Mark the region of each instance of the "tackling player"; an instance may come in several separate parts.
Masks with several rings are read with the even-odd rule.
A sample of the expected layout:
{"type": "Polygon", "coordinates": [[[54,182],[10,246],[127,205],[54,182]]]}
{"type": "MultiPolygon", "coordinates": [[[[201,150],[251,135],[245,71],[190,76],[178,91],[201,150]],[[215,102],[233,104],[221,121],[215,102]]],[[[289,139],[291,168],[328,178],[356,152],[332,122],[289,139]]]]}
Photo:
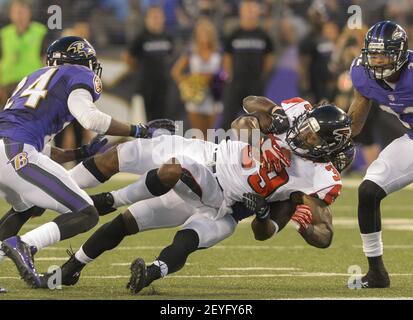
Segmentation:
{"type": "MultiPolygon", "coordinates": [[[[42,68],[22,79],[9,99],[0,115],[0,193],[13,207],[13,213],[24,212],[34,207],[47,208],[62,213],[57,218],[19,237],[15,236],[4,240],[1,246],[2,251],[13,260],[22,278],[29,284],[35,287],[39,285],[32,257],[35,252],[49,245],[87,231],[97,224],[99,215],[90,197],[78,186],[65,169],[43,153],[46,143],[66,126],[75,119],[86,129],[102,134],[119,136],[145,137],[150,136],[150,128],[141,124],[133,125],[120,122],[99,111],[94,103],[100,96],[102,89],[100,77],[102,69],[97,59],[95,50],[85,39],[70,36],[62,38],[52,43],[47,50],[47,67],[42,68]]],[[[96,151],[88,148],[65,154],[56,149],[48,149],[54,159],[77,159],[91,156],[96,151]]]]}

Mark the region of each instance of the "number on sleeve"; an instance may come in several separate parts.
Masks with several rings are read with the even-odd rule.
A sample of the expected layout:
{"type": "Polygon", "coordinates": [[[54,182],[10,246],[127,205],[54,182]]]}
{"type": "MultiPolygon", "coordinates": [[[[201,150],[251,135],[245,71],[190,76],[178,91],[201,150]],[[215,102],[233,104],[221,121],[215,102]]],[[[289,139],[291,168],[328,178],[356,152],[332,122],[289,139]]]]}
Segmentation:
{"type": "Polygon", "coordinates": [[[333,180],[335,181],[339,181],[341,180],[341,176],[337,169],[332,165],[330,164],[325,167],[327,171],[333,171],[331,172],[335,175],[333,175],[333,180]]]}

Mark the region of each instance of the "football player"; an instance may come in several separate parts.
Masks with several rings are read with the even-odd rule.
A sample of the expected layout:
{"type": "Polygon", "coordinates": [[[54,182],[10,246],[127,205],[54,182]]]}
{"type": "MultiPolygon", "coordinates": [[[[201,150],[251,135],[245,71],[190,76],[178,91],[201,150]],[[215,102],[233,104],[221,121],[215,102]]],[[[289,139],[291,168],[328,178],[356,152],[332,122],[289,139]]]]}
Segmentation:
{"type": "Polygon", "coordinates": [[[75,118],[86,129],[102,134],[118,136],[149,137],[152,129],[142,124],[132,125],[118,121],[98,110],[94,103],[99,98],[102,91],[102,85],[100,77],[102,69],[97,59],[95,50],[89,42],[82,38],[70,36],[59,39],[52,43],[47,50],[47,66],[38,70],[22,79],[0,113],[0,193],[12,207],[9,217],[37,207],[51,209],[62,214],[57,218],[19,237],[15,236],[5,239],[1,246],[2,251],[13,260],[22,278],[29,284],[35,287],[39,285],[38,278],[33,261],[33,256],[35,252],[54,243],[87,231],[97,224],[99,215],[90,197],[76,184],[67,171],[53,159],[60,161],[84,158],[93,155],[105,141],[99,138],[86,148],[81,148],[71,152],[62,152],[57,149],[45,148],[45,144],[75,118]],[[42,152],[49,153],[51,158],[42,152]]]}
{"type": "Polygon", "coordinates": [[[380,202],[388,195],[400,189],[413,182],[413,158],[409,155],[413,154],[413,111],[412,107],[413,103],[413,54],[408,49],[408,39],[407,34],[401,26],[391,21],[384,21],[374,24],[367,32],[362,53],[352,64],[350,71],[354,89],[354,97],[348,113],[352,120],[352,133],[354,137],[359,134],[365,122],[370,109],[370,101],[376,101],[383,110],[395,115],[408,130],[406,134],[390,143],[379,155],[377,159],[370,165],[358,190],[358,218],[364,253],[368,260],[369,270],[361,279],[362,287],[369,288],[384,288],[390,286],[390,279],[383,262],[383,245],[382,240],[380,202]],[[407,156],[398,156],[402,154],[407,156]]]}
{"type": "MultiPolygon", "coordinates": [[[[104,252],[117,246],[125,236],[152,229],[184,225],[183,229],[177,233],[171,246],[163,250],[159,258],[148,270],[150,280],[146,284],[169,273],[178,271],[185,263],[187,256],[197,249],[211,247],[232,234],[238,221],[256,211],[257,215],[254,230],[257,239],[264,240],[281,230],[290,219],[296,208],[288,199],[295,198],[294,203],[299,204],[294,218],[300,225],[300,232],[308,243],[321,248],[329,246],[332,237],[331,218],[327,206],[338,196],[341,186],[340,174],[330,162],[322,163],[327,155],[341,150],[346,144],[350,135],[349,120],[343,112],[335,106],[327,105],[308,112],[312,105],[299,98],[284,102],[283,107],[289,115],[289,121],[293,122],[294,116],[298,117],[288,132],[268,139],[269,144],[263,144],[261,148],[277,169],[279,173],[269,170],[267,164],[262,166],[251,159],[248,144],[234,141],[223,141],[218,145],[198,140],[181,140],[182,138],[164,136],[153,142],[161,152],[152,154],[150,148],[154,149],[148,141],[138,140],[120,146],[118,155],[130,155],[122,168],[136,171],[147,170],[141,180],[120,190],[99,195],[97,207],[106,212],[112,211],[117,207],[133,203],[128,210],[100,228],[62,267],[63,285],[75,284],[83,267],[104,252]],[[168,159],[172,156],[167,147],[182,141],[184,150],[172,155],[180,161],[163,165],[158,169],[146,170],[155,166],[153,159],[168,159]],[[277,216],[278,208],[275,204],[270,216],[269,207],[263,197],[270,201],[283,201],[285,214],[277,216]],[[288,148],[294,152],[289,160],[278,145],[284,140],[288,140],[288,148]],[[250,210],[246,213],[233,202],[243,202],[250,210]],[[317,217],[312,221],[311,212],[317,217]],[[314,197],[302,197],[303,193],[314,197]],[[311,222],[318,225],[310,228],[311,222]],[[255,198],[251,193],[261,195],[255,198]],[[227,208],[232,205],[232,212],[227,208]]],[[[133,277],[130,288],[134,293],[142,288],[133,277]]],[[[144,266],[140,261],[133,265],[133,269],[144,266]]],[[[244,119],[239,121],[239,127],[249,122],[244,119]]],[[[141,274],[139,269],[134,275],[141,274]]]]}

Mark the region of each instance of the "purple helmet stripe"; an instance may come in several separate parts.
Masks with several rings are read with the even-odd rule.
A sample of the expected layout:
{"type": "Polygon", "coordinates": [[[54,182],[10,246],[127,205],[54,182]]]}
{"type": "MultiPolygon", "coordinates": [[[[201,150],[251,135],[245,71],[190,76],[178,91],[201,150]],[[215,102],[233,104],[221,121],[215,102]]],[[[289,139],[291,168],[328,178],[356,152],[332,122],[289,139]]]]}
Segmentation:
{"type": "Polygon", "coordinates": [[[388,22],[385,22],[381,29],[379,39],[383,40],[384,31],[386,27],[386,25],[390,22],[386,21],[388,22]]]}

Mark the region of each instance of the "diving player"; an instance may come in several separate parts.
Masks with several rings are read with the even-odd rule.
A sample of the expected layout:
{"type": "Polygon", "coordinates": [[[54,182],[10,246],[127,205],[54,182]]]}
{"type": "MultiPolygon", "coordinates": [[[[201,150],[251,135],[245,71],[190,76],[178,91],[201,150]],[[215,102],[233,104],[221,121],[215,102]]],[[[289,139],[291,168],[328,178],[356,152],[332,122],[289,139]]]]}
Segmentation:
{"type": "Polygon", "coordinates": [[[359,134],[365,122],[370,109],[370,101],[376,101],[383,110],[395,115],[408,130],[407,134],[395,140],[386,147],[369,167],[359,189],[358,218],[364,253],[368,259],[369,269],[366,275],[361,278],[362,287],[369,288],[384,288],[390,286],[390,279],[383,262],[383,249],[381,225],[380,203],[387,195],[401,189],[413,182],[413,55],[408,49],[408,37],[404,29],[396,23],[389,21],[375,23],[366,34],[362,55],[354,60],[350,71],[354,89],[354,97],[348,113],[352,120],[352,133],[354,137],[359,134]]]}
{"type": "MultiPolygon", "coordinates": [[[[98,100],[103,89],[100,77],[102,69],[97,59],[95,50],[89,42],[82,38],[70,36],[57,40],[50,45],[47,51],[47,66],[38,70],[21,80],[0,114],[0,193],[12,207],[14,212],[24,212],[34,207],[47,208],[62,213],[57,218],[19,237],[15,236],[4,240],[1,246],[2,251],[13,260],[22,278],[29,284],[36,287],[39,279],[33,263],[33,256],[35,252],[54,243],[87,231],[97,224],[99,215],[90,197],[78,186],[65,169],[43,153],[45,143],[76,118],[84,128],[103,134],[119,136],[150,137],[153,129],[141,124],[133,125],[120,122],[99,111],[93,102],[98,100]]],[[[76,159],[93,154],[76,154],[76,159]]]]}
{"type": "MultiPolygon", "coordinates": [[[[307,114],[306,109],[311,107],[308,102],[297,98],[282,105],[292,118],[299,117],[287,134],[289,145],[295,153],[291,159],[291,165],[284,159],[284,165],[278,174],[268,171],[265,166],[260,168],[249,156],[248,145],[235,141],[222,142],[217,145],[198,140],[190,141],[175,137],[163,137],[147,142],[139,140],[121,145],[119,154],[133,155],[124,162],[123,167],[139,170],[154,166],[153,159],[164,158],[163,162],[172,156],[165,151],[153,156],[149,149],[165,150],[174,143],[182,142],[184,146],[183,154],[193,159],[193,163],[177,154],[178,163],[169,163],[146,173],[143,180],[114,192],[102,194],[107,198],[100,202],[109,204],[105,209],[108,213],[112,208],[134,203],[128,210],[100,228],[62,267],[63,284],[75,284],[82,268],[105,251],[115,248],[125,236],[152,229],[183,225],[183,230],[177,233],[172,245],[168,248],[166,262],[159,258],[151,268],[158,276],[165,275],[167,271],[160,271],[161,266],[168,266],[170,272],[175,272],[183,266],[188,255],[197,249],[210,247],[231,235],[241,217],[237,207],[232,207],[233,215],[228,211],[220,211],[237,201],[243,201],[243,194],[252,192],[260,195],[270,201],[288,200],[293,193],[300,191],[318,197],[325,207],[337,197],[341,188],[340,175],[330,163],[318,163],[321,159],[334,150],[339,151],[346,143],[350,135],[349,121],[344,112],[333,106],[323,106],[307,114]]],[[[332,235],[331,222],[318,220],[319,227],[312,229],[311,234],[304,234],[311,222],[308,206],[303,206],[294,218],[301,223],[303,236],[310,244],[320,247],[326,247],[330,244],[332,235]]],[[[280,230],[290,219],[293,212],[283,217],[279,226],[276,221],[268,223],[268,211],[259,216],[265,221],[265,235],[256,235],[257,239],[263,240],[280,230]]],[[[270,139],[277,154],[280,150],[276,142],[270,139]]],[[[258,202],[249,197],[249,202],[258,202]]],[[[270,150],[264,147],[264,152],[270,150]]]]}

